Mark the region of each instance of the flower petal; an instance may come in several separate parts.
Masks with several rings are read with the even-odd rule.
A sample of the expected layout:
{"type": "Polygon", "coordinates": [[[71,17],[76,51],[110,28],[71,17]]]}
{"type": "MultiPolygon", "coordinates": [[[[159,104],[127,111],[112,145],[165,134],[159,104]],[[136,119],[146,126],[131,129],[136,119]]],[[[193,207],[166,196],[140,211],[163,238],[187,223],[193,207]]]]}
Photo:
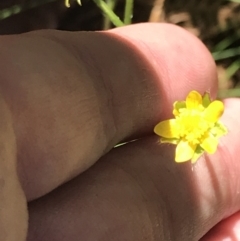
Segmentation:
{"type": "Polygon", "coordinates": [[[216,100],[209,104],[209,106],[205,109],[204,113],[206,121],[207,120],[211,122],[215,122],[218,121],[218,120],[222,115],[224,111],[224,106],[222,102],[217,100],[216,100]]]}
{"type": "Polygon", "coordinates": [[[175,119],[169,119],[171,120],[166,120],[159,123],[155,126],[154,131],[157,135],[167,138],[178,138],[179,136],[179,128],[175,119]]]}
{"type": "Polygon", "coordinates": [[[200,142],[200,146],[207,152],[211,154],[215,153],[218,145],[218,139],[212,136],[208,135],[202,142],[201,144],[200,142]]]}
{"type": "Polygon", "coordinates": [[[186,99],[186,105],[187,109],[193,109],[198,108],[198,106],[202,104],[202,98],[201,94],[196,91],[191,91],[188,95],[186,99]]]}
{"type": "Polygon", "coordinates": [[[191,160],[193,156],[196,148],[196,145],[190,145],[187,141],[181,140],[177,146],[176,151],[175,157],[175,161],[179,163],[181,162],[185,162],[191,160]]]}

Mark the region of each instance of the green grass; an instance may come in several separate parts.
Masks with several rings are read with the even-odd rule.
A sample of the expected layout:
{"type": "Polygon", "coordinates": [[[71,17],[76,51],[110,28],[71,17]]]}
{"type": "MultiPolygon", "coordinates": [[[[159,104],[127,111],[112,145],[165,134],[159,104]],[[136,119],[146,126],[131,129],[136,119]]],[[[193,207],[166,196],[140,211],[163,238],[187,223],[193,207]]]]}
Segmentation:
{"type": "Polygon", "coordinates": [[[12,16],[23,12],[31,9],[34,8],[38,7],[42,5],[56,1],[57,0],[42,0],[40,1],[31,1],[26,4],[20,4],[14,5],[8,8],[1,10],[0,11],[0,20],[2,20],[8,18],[12,16]]]}

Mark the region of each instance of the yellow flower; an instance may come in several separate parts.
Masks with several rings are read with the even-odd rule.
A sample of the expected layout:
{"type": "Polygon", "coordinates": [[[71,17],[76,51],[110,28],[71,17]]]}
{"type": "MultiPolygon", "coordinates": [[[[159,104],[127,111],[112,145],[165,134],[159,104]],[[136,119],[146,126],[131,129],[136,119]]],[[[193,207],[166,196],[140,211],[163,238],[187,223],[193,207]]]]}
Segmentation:
{"type": "Polygon", "coordinates": [[[178,101],[173,104],[174,109],[173,112],[175,119],[171,119],[160,122],[155,126],[154,131],[157,135],[161,136],[161,143],[171,143],[177,145],[176,149],[175,158],[175,162],[184,162],[190,160],[194,164],[205,151],[208,153],[212,154],[216,151],[218,144],[218,138],[226,134],[228,129],[218,120],[222,115],[224,110],[224,106],[222,102],[218,100],[211,102],[208,92],[202,96],[196,91],[191,91],[188,95],[185,101],[178,101]]]}

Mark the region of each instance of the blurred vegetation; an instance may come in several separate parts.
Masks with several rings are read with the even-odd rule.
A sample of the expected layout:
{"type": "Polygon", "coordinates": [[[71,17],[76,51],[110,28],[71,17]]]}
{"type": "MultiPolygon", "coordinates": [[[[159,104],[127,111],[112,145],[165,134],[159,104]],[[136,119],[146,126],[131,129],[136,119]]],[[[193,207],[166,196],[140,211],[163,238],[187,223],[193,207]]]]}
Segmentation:
{"type": "Polygon", "coordinates": [[[30,1],[20,4],[15,4],[7,8],[0,10],[0,20],[2,20],[13,16],[14,15],[18,14],[31,9],[36,8],[42,5],[44,5],[55,1],[57,0],[42,0],[40,1],[30,1]]]}
{"type": "MultiPolygon", "coordinates": [[[[237,22],[232,22],[228,23],[226,27],[219,32],[219,36],[224,35],[223,39],[216,44],[213,48],[212,53],[213,57],[217,63],[222,60],[230,60],[226,69],[226,79],[228,80],[232,78],[236,73],[240,71],[240,23],[238,18],[237,22]]],[[[235,96],[240,97],[240,91],[239,80],[238,78],[235,82],[236,88],[234,89],[232,88],[228,90],[223,90],[219,93],[221,97],[233,97],[235,96]]],[[[231,2],[240,3],[240,0],[228,0],[231,2]]]]}
{"type": "MultiPolygon", "coordinates": [[[[89,11],[83,16],[81,16],[82,20],[84,17],[89,21],[93,21],[97,22],[97,26],[101,26],[101,29],[107,29],[114,26],[117,27],[133,23],[132,22],[133,14],[134,12],[134,22],[139,22],[135,16],[136,15],[140,14],[148,16],[152,9],[158,2],[164,2],[164,0],[134,0],[121,0],[81,0],[82,7],[76,7],[78,0],[26,0],[19,4],[13,4],[0,10],[0,22],[7,19],[35,8],[39,8],[44,5],[48,5],[54,2],[61,2],[62,5],[66,4],[69,8],[70,4],[73,9],[85,8],[85,5],[94,8],[94,6],[101,10],[103,18],[97,18],[93,13],[89,11]],[[143,13],[144,11],[137,6],[145,4],[145,9],[148,13],[143,13]],[[147,8],[146,6],[151,6],[151,8],[147,8]],[[99,21],[103,22],[99,25],[99,21]]],[[[224,82],[227,87],[221,88],[219,91],[219,97],[240,96],[240,17],[234,17],[223,26],[218,26],[217,29],[213,35],[209,34],[207,30],[205,32],[207,36],[199,36],[211,51],[218,67],[219,73],[223,67],[224,71],[219,77],[224,82]]],[[[212,4],[226,6],[230,3],[234,15],[240,14],[240,0],[227,0],[229,1],[217,0],[212,4]]],[[[163,11],[176,12],[176,9],[183,8],[183,4],[181,1],[165,0],[166,5],[163,5],[163,11]],[[174,1],[176,8],[174,11],[174,1]]],[[[193,23],[196,23],[205,18],[204,11],[200,12],[200,8],[205,6],[206,10],[208,7],[208,0],[199,2],[199,9],[194,6],[196,15],[197,15],[199,10],[199,20],[196,20],[198,16],[193,16],[193,23]]],[[[69,10],[68,21],[71,17],[74,21],[73,11],[69,10]]],[[[188,0],[189,4],[185,11],[190,11],[191,5],[190,0],[188,0]]],[[[202,30],[207,29],[206,25],[202,24],[202,30]]],[[[183,27],[184,23],[180,21],[179,25],[183,27]]],[[[211,21],[215,24],[214,20],[211,21]]]]}

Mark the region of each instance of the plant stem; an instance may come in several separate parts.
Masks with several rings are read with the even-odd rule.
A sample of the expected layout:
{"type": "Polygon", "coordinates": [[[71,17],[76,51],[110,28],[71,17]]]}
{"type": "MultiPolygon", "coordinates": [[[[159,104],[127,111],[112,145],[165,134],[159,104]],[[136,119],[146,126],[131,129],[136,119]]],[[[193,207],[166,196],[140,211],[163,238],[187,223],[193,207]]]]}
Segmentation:
{"type": "MultiPolygon", "coordinates": [[[[65,0],[65,6],[68,8],[70,8],[70,4],[69,1],[71,0],[65,0]]],[[[79,5],[81,6],[82,4],[81,5],[81,0],[76,0],[79,5]]]]}
{"type": "Polygon", "coordinates": [[[132,21],[133,11],[134,0],[126,0],[125,6],[124,19],[124,24],[127,25],[131,24],[132,21]]]}
{"type": "MultiPolygon", "coordinates": [[[[103,29],[105,29],[105,30],[110,28],[111,26],[111,21],[107,15],[106,14],[104,20],[103,25],[103,29]]],[[[116,0],[106,0],[106,2],[109,7],[113,12],[116,4],[116,0]]]]}
{"type": "Polygon", "coordinates": [[[124,26],[124,24],[120,19],[107,4],[107,3],[102,0],[93,0],[97,6],[101,9],[104,14],[108,16],[112,23],[117,27],[124,26]]]}

